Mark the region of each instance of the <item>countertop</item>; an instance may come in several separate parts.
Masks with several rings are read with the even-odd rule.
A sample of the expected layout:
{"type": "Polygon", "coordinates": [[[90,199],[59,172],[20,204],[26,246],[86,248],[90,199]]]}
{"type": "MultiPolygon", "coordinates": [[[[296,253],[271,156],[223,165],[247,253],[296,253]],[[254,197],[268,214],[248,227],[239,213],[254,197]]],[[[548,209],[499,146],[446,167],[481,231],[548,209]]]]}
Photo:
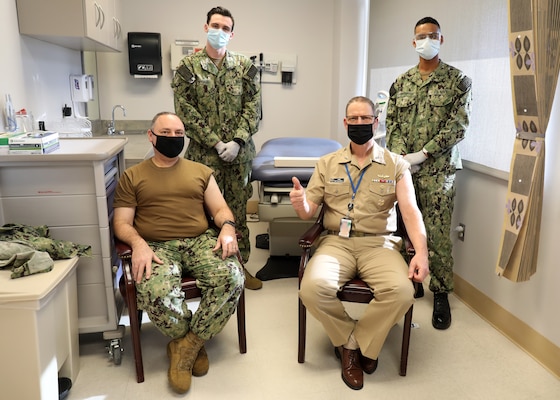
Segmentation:
{"type": "Polygon", "coordinates": [[[126,139],[126,144],[124,150],[125,163],[127,168],[140,162],[149,156],[152,146],[147,137],[147,133],[143,132],[143,133],[119,135],[118,134],[111,136],[106,135],[94,136],[89,139],[120,140],[126,139]]]}
{"type": "Polygon", "coordinates": [[[13,303],[29,301],[40,301],[48,297],[52,293],[52,289],[58,285],[76,266],[78,262],[78,257],[72,257],[74,258],[54,261],[53,269],[49,272],[39,273],[15,279],[11,279],[11,270],[0,270],[0,308],[9,308],[13,306],[13,303]]]}
{"type": "Polygon", "coordinates": [[[122,136],[117,138],[103,138],[99,137],[89,138],[61,138],[59,141],[60,147],[51,153],[47,154],[6,154],[0,155],[0,162],[19,162],[23,161],[42,162],[62,161],[103,160],[119,153],[125,147],[125,154],[128,137],[122,136]]]}
{"type": "Polygon", "coordinates": [[[107,138],[113,139],[124,138],[128,139],[124,150],[124,154],[127,165],[137,163],[145,159],[147,155],[150,151],[152,147],[151,143],[148,140],[147,134],[133,134],[131,135],[117,135],[107,138]]]}

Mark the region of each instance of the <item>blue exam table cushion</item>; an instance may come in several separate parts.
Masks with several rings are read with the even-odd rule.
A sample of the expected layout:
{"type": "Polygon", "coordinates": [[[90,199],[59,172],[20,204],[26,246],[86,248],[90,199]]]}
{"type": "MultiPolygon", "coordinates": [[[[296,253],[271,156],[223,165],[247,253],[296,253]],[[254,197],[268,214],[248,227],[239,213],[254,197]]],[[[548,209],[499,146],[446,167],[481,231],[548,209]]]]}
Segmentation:
{"type": "Polygon", "coordinates": [[[291,180],[292,176],[296,176],[301,182],[306,184],[309,180],[315,168],[307,167],[274,167],[274,157],[320,157],[335,151],[343,146],[335,140],[321,138],[297,137],[287,137],[285,138],[278,138],[269,140],[265,142],[253,161],[251,180],[266,181],[267,185],[288,186],[292,185],[291,180]]]}

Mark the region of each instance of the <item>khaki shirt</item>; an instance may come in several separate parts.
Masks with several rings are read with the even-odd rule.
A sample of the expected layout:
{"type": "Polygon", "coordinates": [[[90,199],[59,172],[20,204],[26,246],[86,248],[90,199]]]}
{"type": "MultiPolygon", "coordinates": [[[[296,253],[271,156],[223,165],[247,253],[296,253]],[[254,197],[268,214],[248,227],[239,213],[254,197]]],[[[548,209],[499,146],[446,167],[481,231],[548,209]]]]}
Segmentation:
{"type": "Polygon", "coordinates": [[[404,173],[410,166],[402,156],[394,154],[374,143],[371,158],[361,169],[356,159],[351,153],[350,145],[320,158],[306,188],[306,194],[307,198],[317,204],[326,206],[324,221],[324,225],[327,230],[339,231],[341,219],[347,216],[352,219],[352,231],[370,234],[388,234],[396,231],[396,185],[404,173]],[[355,194],[353,210],[347,210],[353,194],[352,181],[354,186],[358,185],[363,170],[363,177],[355,194]],[[345,165],[350,173],[350,181],[345,165]]]}

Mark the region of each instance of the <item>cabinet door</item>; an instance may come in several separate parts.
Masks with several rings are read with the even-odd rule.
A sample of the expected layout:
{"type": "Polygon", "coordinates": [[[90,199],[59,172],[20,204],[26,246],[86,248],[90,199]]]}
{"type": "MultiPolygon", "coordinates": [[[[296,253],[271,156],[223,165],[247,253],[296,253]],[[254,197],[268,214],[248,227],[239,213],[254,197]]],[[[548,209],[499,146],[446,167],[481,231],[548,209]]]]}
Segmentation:
{"type": "Polygon", "coordinates": [[[21,34],[29,36],[65,47],[78,50],[97,51],[116,51],[113,46],[114,28],[115,5],[118,0],[16,0],[19,30],[21,34]]]}
{"type": "Polygon", "coordinates": [[[121,11],[121,0],[109,0],[108,8],[111,14],[111,23],[109,39],[109,46],[116,50],[122,51],[125,47],[122,24],[121,19],[122,14],[121,11]]]}
{"type": "Polygon", "coordinates": [[[110,20],[109,22],[110,16],[108,12],[108,7],[105,0],[85,0],[85,14],[86,28],[85,26],[86,36],[101,43],[105,43],[109,41],[110,20]]]}

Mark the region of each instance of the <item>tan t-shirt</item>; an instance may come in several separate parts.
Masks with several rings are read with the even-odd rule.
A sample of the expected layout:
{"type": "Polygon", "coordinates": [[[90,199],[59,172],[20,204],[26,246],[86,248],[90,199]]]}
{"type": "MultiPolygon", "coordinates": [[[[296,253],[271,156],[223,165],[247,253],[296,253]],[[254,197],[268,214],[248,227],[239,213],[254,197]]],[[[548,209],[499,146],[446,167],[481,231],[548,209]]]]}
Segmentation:
{"type": "Polygon", "coordinates": [[[327,206],[324,217],[324,225],[327,230],[339,231],[341,219],[348,215],[352,220],[352,230],[359,232],[371,234],[388,234],[396,231],[396,182],[401,179],[403,172],[411,166],[401,157],[375,144],[372,153],[371,160],[361,168],[351,153],[350,146],[345,147],[322,157],[318,162],[307,186],[306,191],[307,198],[317,204],[323,204],[327,206]],[[348,211],[348,205],[351,201],[353,191],[351,179],[354,185],[358,185],[362,171],[364,171],[362,179],[355,194],[352,210],[348,211]],[[350,180],[345,165],[347,165],[351,180],[350,180]]]}
{"type": "Polygon", "coordinates": [[[208,222],[204,207],[204,194],[213,171],[205,165],[181,158],[174,166],[167,168],[162,168],[155,165],[151,159],[146,160],[126,170],[120,179],[116,190],[113,207],[135,207],[134,227],[145,240],[154,241],[164,241],[198,236],[208,229],[208,222]]]}

